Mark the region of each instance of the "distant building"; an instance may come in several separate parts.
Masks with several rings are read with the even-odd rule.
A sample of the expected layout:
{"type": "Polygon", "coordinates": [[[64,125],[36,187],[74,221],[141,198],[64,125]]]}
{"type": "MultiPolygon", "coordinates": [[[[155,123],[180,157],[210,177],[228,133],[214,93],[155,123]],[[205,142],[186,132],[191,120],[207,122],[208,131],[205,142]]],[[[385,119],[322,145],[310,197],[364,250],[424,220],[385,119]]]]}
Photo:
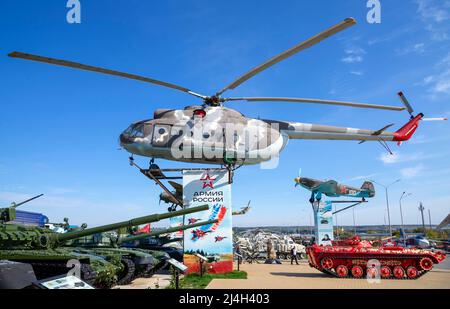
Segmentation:
{"type": "Polygon", "coordinates": [[[437,229],[444,230],[450,230],[450,213],[437,227],[437,229]]]}

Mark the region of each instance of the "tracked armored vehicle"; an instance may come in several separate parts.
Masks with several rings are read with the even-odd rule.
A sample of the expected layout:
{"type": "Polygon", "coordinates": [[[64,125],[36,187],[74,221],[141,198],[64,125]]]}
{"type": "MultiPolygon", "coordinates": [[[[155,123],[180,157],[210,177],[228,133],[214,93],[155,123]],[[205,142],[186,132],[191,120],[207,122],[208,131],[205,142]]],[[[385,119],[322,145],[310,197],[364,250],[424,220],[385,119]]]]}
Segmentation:
{"type": "Polygon", "coordinates": [[[390,246],[374,247],[370,242],[361,240],[358,236],[344,241],[337,241],[331,246],[319,246],[315,244],[307,248],[307,252],[310,266],[315,268],[324,273],[341,278],[370,278],[393,279],[416,279],[422,276],[433,268],[434,264],[442,262],[446,257],[445,253],[419,249],[412,249],[394,246],[390,246]]]}
{"type": "Polygon", "coordinates": [[[118,255],[113,259],[108,260],[101,256],[88,252],[77,252],[68,248],[62,247],[67,241],[94,234],[118,229],[124,227],[130,227],[196,212],[207,210],[207,205],[189,208],[178,211],[141,217],[130,220],[107,225],[60,234],[45,228],[11,223],[16,217],[15,204],[10,207],[0,209],[0,260],[5,260],[26,263],[31,265],[38,280],[65,274],[74,267],[79,269],[82,280],[96,287],[108,287],[115,283],[115,279],[120,281],[121,277],[128,275],[127,265],[129,265],[129,261],[118,255]]]}
{"type": "Polygon", "coordinates": [[[165,252],[150,250],[138,247],[133,247],[129,245],[137,242],[142,239],[180,231],[204,225],[213,224],[218,220],[210,220],[212,221],[199,222],[195,224],[159,230],[154,232],[135,235],[118,239],[115,239],[113,235],[107,235],[106,233],[90,235],[86,237],[79,238],[70,242],[70,246],[66,248],[71,250],[80,254],[91,254],[102,257],[107,261],[113,261],[118,259],[122,261],[124,265],[123,274],[117,282],[120,285],[127,284],[137,277],[151,277],[157,271],[165,267],[170,256],[165,252]],[[129,246],[124,246],[125,242],[129,246]]]}

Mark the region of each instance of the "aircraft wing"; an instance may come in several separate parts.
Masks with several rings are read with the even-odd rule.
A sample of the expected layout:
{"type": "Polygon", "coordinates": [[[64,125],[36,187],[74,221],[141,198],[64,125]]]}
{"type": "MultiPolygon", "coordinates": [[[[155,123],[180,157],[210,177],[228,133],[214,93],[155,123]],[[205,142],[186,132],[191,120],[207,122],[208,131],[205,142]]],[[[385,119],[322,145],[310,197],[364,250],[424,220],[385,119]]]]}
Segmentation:
{"type": "Polygon", "coordinates": [[[169,181],[169,183],[176,191],[177,195],[182,195],[183,191],[183,187],[182,185],[178,183],[173,181],[169,181]]]}
{"type": "Polygon", "coordinates": [[[313,188],[313,191],[321,192],[325,194],[332,194],[336,193],[337,189],[337,182],[333,180],[327,180],[329,181],[325,181],[313,188]]]}
{"type": "Polygon", "coordinates": [[[233,212],[232,215],[244,215],[251,209],[249,208],[251,207],[247,206],[243,208],[242,208],[238,211],[233,212]]]}

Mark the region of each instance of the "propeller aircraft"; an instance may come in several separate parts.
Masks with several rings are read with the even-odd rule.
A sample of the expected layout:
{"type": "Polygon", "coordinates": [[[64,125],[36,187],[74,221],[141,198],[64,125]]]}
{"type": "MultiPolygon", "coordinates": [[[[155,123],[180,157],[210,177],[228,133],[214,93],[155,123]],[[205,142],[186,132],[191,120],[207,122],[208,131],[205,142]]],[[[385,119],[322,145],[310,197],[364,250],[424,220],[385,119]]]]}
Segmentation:
{"type": "Polygon", "coordinates": [[[251,201],[249,201],[247,205],[239,210],[237,211],[233,211],[232,214],[233,216],[238,215],[244,215],[251,209],[250,205],[251,201]]]}
{"type": "Polygon", "coordinates": [[[152,158],[160,158],[174,161],[224,165],[228,167],[261,163],[277,157],[291,139],[338,140],[377,141],[383,144],[387,142],[401,142],[409,140],[423,119],[423,113],[413,116],[411,107],[404,97],[401,98],[412,117],[405,125],[395,132],[385,132],[389,125],[379,130],[371,130],[276,120],[266,120],[247,117],[236,110],[223,106],[228,102],[242,101],[251,102],[282,102],[307,103],[398,111],[403,111],[404,107],[307,98],[271,97],[225,97],[225,92],[232,90],[253,77],[285,59],[313,46],[326,39],[356,24],[356,19],[348,18],[343,21],[298,44],[255,67],[215,93],[209,96],[197,93],[185,87],[152,78],[74,62],[19,52],[9,53],[10,57],[23,59],[122,77],[177,90],[200,99],[202,104],[187,107],[179,110],[161,109],[155,110],[153,118],[133,123],[119,136],[120,145],[130,153],[152,158]]]}
{"type": "Polygon", "coordinates": [[[348,197],[361,198],[365,201],[365,198],[371,198],[375,196],[375,191],[373,183],[368,181],[364,182],[361,188],[357,188],[341,184],[334,180],[327,180],[323,181],[305,177],[298,177],[294,179],[296,183],[295,186],[300,186],[310,191],[311,191],[311,195],[310,202],[313,203],[321,200],[323,194],[329,197],[341,197],[343,196],[348,197]]]}
{"type": "Polygon", "coordinates": [[[176,190],[169,192],[164,191],[160,193],[159,198],[159,202],[163,201],[163,202],[167,204],[171,204],[171,206],[167,209],[170,211],[174,211],[179,204],[175,204],[173,200],[173,196],[178,201],[182,201],[183,199],[183,186],[180,184],[176,182],[172,181],[168,181],[168,183],[176,190]]]}

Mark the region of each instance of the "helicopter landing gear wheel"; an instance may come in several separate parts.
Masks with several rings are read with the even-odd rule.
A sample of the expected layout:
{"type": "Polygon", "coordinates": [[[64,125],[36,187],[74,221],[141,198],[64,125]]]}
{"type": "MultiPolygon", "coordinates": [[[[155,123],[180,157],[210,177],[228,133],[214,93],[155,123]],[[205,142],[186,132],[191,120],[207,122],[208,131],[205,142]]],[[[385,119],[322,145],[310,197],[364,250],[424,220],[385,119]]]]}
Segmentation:
{"type": "Polygon", "coordinates": [[[396,279],[403,279],[405,275],[405,271],[403,267],[399,266],[395,266],[393,270],[393,274],[396,279]]]}
{"type": "Polygon", "coordinates": [[[321,265],[324,269],[328,269],[327,270],[332,268],[333,266],[333,260],[330,258],[323,258],[321,261],[321,265]]]}
{"type": "Polygon", "coordinates": [[[343,278],[347,277],[349,272],[348,269],[345,265],[340,265],[336,267],[336,273],[338,277],[343,278]]]}
{"type": "Polygon", "coordinates": [[[381,277],[384,279],[390,278],[392,276],[392,272],[390,268],[387,266],[382,266],[380,270],[381,277]]]}
{"type": "Polygon", "coordinates": [[[421,268],[427,271],[431,270],[433,267],[433,262],[430,258],[426,257],[421,259],[419,264],[421,268]]]}
{"type": "Polygon", "coordinates": [[[413,266],[409,266],[406,271],[406,274],[409,279],[416,279],[418,276],[418,272],[417,268],[413,266]]]}
{"type": "Polygon", "coordinates": [[[362,278],[364,271],[363,273],[363,268],[360,266],[353,266],[351,270],[352,276],[355,278],[362,278]]]}

